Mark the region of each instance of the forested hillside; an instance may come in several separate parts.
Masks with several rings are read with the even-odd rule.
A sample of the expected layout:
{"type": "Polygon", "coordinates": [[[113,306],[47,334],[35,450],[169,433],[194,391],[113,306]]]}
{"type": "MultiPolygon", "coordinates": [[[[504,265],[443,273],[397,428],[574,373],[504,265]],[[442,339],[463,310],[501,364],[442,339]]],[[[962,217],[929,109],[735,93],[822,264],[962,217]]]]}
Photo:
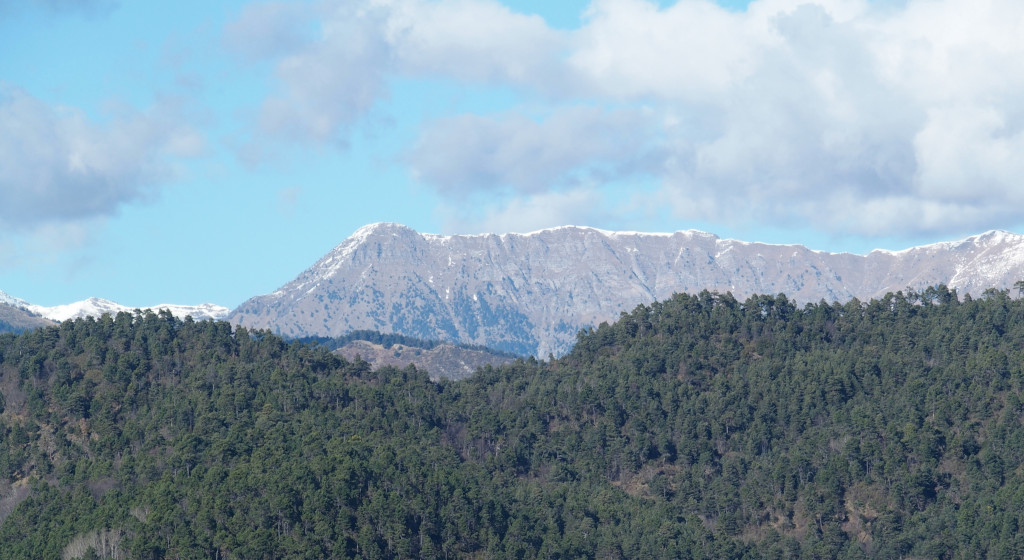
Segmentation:
{"type": "Polygon", "coordinates": [[[195,322],[149,313],[69,322],[20,335],[0,334],[0,557],[7,558],[639,558],[1014,558],[1023,555],[1024,461],[1024,303],[1001,290],[962,300],[941,285],[921,293],[898,294],[866,303],[795,305],[783,296],[681,295],[625,313],[616,323],[581,333],[573,352],[551,363],[528,360],[482,371],[463,381],[430,382],[427,372],[347,362],[321,349],[217,322],[195,322]]]}

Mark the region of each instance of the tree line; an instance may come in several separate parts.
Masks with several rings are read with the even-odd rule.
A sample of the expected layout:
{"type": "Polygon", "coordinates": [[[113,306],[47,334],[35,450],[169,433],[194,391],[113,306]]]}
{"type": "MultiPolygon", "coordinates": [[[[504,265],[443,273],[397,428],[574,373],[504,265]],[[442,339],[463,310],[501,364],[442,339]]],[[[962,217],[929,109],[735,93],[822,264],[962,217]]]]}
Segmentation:
{"type": "Polygon", "coordinates": [[[197,322],[149,312],[75,320],[17,335],[0,334],[0,549],[4,558],[108,557],[113,558],[861,558],[883,557],[1010,558],[1023,556],[1024,464],[1024,302],[996,289],[974,299],[938,286],[872,300],[798,305],[782,295],[735,299],[729,294],[682,294],[622,314],[618,321],[581,332],[573,350],[563,358],[484,368],[467,380],[430,382],[427,372],[344,361],[326,349],[219,322],[197,322]]]}

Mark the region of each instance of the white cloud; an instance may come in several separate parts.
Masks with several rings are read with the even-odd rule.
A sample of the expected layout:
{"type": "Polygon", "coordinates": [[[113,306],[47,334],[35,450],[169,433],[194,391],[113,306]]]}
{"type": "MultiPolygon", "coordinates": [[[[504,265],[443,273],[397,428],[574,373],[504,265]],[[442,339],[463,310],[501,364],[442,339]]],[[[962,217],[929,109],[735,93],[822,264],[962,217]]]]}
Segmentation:
{"type": "Polygon", "coordinates": [[[915,181],[920,196],[963,203],[999,200],[1018,206],[1024,205],[1024,189],[1021,182],[1024,177],[1024,132],[1019,126],[1010,126],[1004,113],[992,107],[967,106],[938,109],[932,111],[926,124],[913,139],[919,168],[915,181]]]}
{"type": "Polygon", "coordinates": [[[312,39],[312,33],[309,28],[315,12],[309,4],[301,3],[267,2],[247,5],[236,20],[228,24],[225,30],[225,43],[229,48],[256,59],[269,56],[276,56],[297,51],[312,39]]]}
{"type": "Polygon", "coordinates": [[[515,197],[493,204],[443,205],[439,210],[444,232],[450,234],[489,232],[509,232],[526,233],[546,228],[570,224],[587,225],[603,221],[606,204],[603,195],[590,189],[581,188],[560,192],[547,192],[515,197]]]}
{"type": "Polygon", "coordinates": [[[574,34],[572,51],[567,64],[597,91],[618,98],[652,96],[664,99],[698,99],[727,91],[752,70],[761,50],[774,39],[748,16],[729,12],[709,1],[684,1],[665,9],[644,0],[595,0],[588,9],[585,26],[574,34]]]}
{"type": "Polygon", "coordinates": [[[490,0],[353,0],[323,3],[318,9],[319,32],[297,48],[295,19],[281,18],[281,28],[263,18],[268,49],[252,51],[275,60],[280,89],[262,106],[263,131],[319,142],[337,142],[385,96],[392,78],[435,78],[500,87],[528,95],[529,106],[488,115],[451,115],[427,123],[407,159],[417,177],[454,201],[472,193],[499,192],[516,212],[541,211],[523,202],[576,193],[607,178],[655,176],[663,189],[646,200],[650,209],[668,207],[680,217],[782,226],[796,222],[834,233],[905,234],[1015,226],[1023,221],[1020,154],[1024,144],[1024,4],[1014,0],[910,0],[890,3],[865,0],[754,0],[745,11],[728,11],[707,0],[681,0],[666,8],[648,0],[593,0],[578,30],[560,31],[490,0]],[[837,219],[835,212],[858,214],[837,219]]]}
{"type": "Polygon", "coordinates": [[[496,1],[478,0],[452,0],[445,2],[387,0],[375,4],[386,7],[386,31],[388,43],[393,46],[396,65],[401,71],[417,74],[435,75],[482,83],[523,84],[548,89],[558,86],[561,70],[557,54],[568,46],[565,37],[548,27],[540,16],[516,14],[496,1]]]}
{"type": "Polygon", "coordinates": [[[589,23],[580,33],[580,48],[570,59],[576,68],[593,76],[594,88],[615,99],[657,99],[664,113],[683,115],[679,125],[667,132],[669,160],[663,190],[650,205],[669,203],[678,217],[739,223],[808,224],[820,230],[874,235],[973,230],[1017,224],[1024,220],[1019,183],[1024,120],[1024,7],[1014,2],[911,1],[905,9],[856,1],[755,1],[746,12],[729,13],[703,2],[681,2],[662,11],[642,0],[603,0],[594,4],[589,23]]]}
{"type": "Polygon", "coordinates": [[[651,171],[650,167],[665,158],[657,152],[655,140],[659,131],[651,114],[642,110],[607,111],[591,107],[569,107],[540,122],[519,114],[505,115],[495,118],[467,115],[443,119],[428,126],[409,157],[414,175],[437,188],[444,195],[458,195],[476,191],[501,191],[506,188],[529,193],[541,192],[574,184],[595,183],[651,171]]]}
{"type": "Polygon", "coordinates": [[[162,107],[149,114],[129,112],[114,116],[109,122],[101,124],[91,121],[82,111],[69,107],[53,108],[17,87],[0,84],[0,156],[0,228],[28,231],[59,222],[70,223],[113,215],[124,204],[149,198],[155,194],[155,187],[174,173],[169,156],[194,156],[202,150],[202,140],[193,130],[176,122],[170,108],[162,107]]]}
{"type": "Polygon", "coordinates": [[[431,1],[423,0],[368,0],[321,3],[315,10],[305,5],[267,3],[250,6],[225,30],[226,42],[251,57],[274,60],[278,91],[267,98],[260,111],[259,131],[302,142],[324,142],[344,145],[352,124],[368,113],[377,101],[389,95],[388,80],[392,75],[435,76],[487,83],[524,82],[546,88],[560,76],[558,65],[548,56],[559,48],[561,37],[538,17],[515,14],[497,2],[478,0],[431,1]]]}
{"type": "Polygon", "coordinates": [[[268,99],[261,110],[261,127],[264,131],[306,141],[344,142],[343,129],[370,110],[375,101],[386,94],[386,77],[388,69],[389,47],[380,33],[374,14],[354,12],[345,5],[336,11],[345,12],[323,23],[323,39],[312,43],[300,51],[286,57],[278,63],[276,73],[285,91],[268,99]]]}

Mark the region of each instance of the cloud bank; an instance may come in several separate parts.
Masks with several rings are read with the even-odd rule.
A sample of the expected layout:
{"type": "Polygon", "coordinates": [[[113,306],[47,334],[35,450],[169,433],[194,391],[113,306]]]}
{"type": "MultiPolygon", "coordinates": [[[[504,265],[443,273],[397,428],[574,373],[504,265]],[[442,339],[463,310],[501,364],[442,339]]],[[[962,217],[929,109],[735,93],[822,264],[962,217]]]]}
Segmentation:
{"type": "Polygon", "coordinates": [[[473,192],[498,190],[504,187],[523,193],[546,192],[553,185],[595,183],[652,172],[665,158],[658,144],[659,129],[649,112],[634,110],[607,111],[590,107],[571,107],[558,111],[549,118],[537,121],[516,113],[492,118],[470,115],[461,115],[436,121],[427,126],[410,156],[415,172],[420,179],[435,186],[440,193],[451,196],[473,192]]]}
{"type": "MultiPolygon", "coordinates": [[[[603,180],[650,185],[641,207],[687,219],[782,226],[795,223],[836,234],[901,235],[969,232],[1024,223],[1024,12],[1024,4],[1013,0],[909,0],[902,2],[855,0],[754,0],[744,12],[728,11],[707,0],[681,0],[666,8],[645,0],[593,0],[576,30],[554,30],[538,17],[519,13],[491,0],[352,0],[307,6],[259,5],[236,22],[230,32],[252,55],[275,62],[278,87],[260,109],[261,130],[310,142],[335,142],[389,92],[391,80],[425,78],[514,90],[527,102],[492,114],[452,115],[424,123],[420,138],[405,157],[413,175],[457,206],[470,193],[501,192],[506,205],[495,214],[510,219],[546,200],[558,200],[543,212],[551,224],[585,217],[567,200],[592,202],[592,217],[609,213],[597,193],[603,180]],[[292,9],[288,17],[258,18],[256,14],[292,9]]],[[[535,218],[524,218],[522,229],[537,226],[535,218]]]]}
{"type": "Polygon", "coordinates": [[[147,199],[155,194],[157,185],[174,175],[170,157],[196,155],[202,148],[202,140],[196,132],[176,122],[168,108],[155,108],[152,114],[127,111],[104,123],[93,122],[82,111],[68,107],[54,108],[17,87],[0,83],[0,152],[0,228],[15,231],[40,230],[57,223],[71,224],[112,215],[124,204],[147,199]]]}

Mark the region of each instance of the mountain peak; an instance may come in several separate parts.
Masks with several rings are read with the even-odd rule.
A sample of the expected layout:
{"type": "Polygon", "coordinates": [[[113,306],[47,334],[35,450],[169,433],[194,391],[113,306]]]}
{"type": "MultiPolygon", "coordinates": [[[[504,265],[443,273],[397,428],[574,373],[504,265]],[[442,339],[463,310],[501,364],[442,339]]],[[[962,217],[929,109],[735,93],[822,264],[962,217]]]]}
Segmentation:
{"type": "Polygon", "coordinates": [[[0,303],[1,303],[21,308],[25,308],[29,305],[28,302],[12,296],[0,290],[0,303]]]}
{"type": "Polygon", "coordinates": [[[354,232],[347,240],[362,241],[370,237],[389,234],[397,234],[418,233],[411,228],[403,224],[391,222],[376,222],[361,227],[354,232]]]}
{"type": "Polygon", "coordinates": [[[990,247],[1008,244],[1019,246],[1024,250],[1024,235],[1017,234],[1003,230],[994,229],[958,240],[945,241],[898,250],[875,249],[871,253],[890,255],[895,256],[920,253],[922,252],[931,253],[986,247],[990,247]]]}
{"type": "MultiPolygon", "coordinates": [[[[92,297],[68,304],[53,306],[35,305],[9,295],[0,290],[0,303],[7,304],[24,310],[49,320],[59,322],[71,319],[90,317],[97,318],[105,314],[115,315],[120,312],[132,312],[137,308],[131,308],[103,298],[92,297]]],[[[160,304],[156,306],[141,308],[143,310],[151,310],[155,312],[166,309],[176,316],[182,318],[190,316],[197,320],[213,319],[218,320],[225,318],[230,312],[229,308],[209,303],[197,305],[160,304]]]]}
{"type": "Polygon", "coordinates": [[[992,245],[1004,243],[1020,243],[1024,240],[1024,236],[1003,230],[991,230],[969,238],[992,245]]]}
{"type": "Polygon", "coordinates": [[[799,245],[776,245],[738,241],[695,230],[667,233],[615,232],[580,226],[564,226],[523,234],[438,235],[418,233],[402,224],[376,223],[361,228],[307,270],[274,293],[249,300],[229,315],[229,320],[248,327],[269,328],[287,336],[341,336],[358,329],[392,332],[418,338],[476,344],[522,354],[545,355],[567,351],[580,329],[611,320],[639,304],[668,299],[674,292],[726,291],[741,299],[754,294],[783,294],[798,302],[865,300],[909,287],[922,290],[941,282],[964,293],[981,293],[988,288],[1006,289],[1024,275],[1024,236],[995,231],[954,243],[932,245],[897,253],[876,251],[866,256],[813,251],[799,245]]]}

